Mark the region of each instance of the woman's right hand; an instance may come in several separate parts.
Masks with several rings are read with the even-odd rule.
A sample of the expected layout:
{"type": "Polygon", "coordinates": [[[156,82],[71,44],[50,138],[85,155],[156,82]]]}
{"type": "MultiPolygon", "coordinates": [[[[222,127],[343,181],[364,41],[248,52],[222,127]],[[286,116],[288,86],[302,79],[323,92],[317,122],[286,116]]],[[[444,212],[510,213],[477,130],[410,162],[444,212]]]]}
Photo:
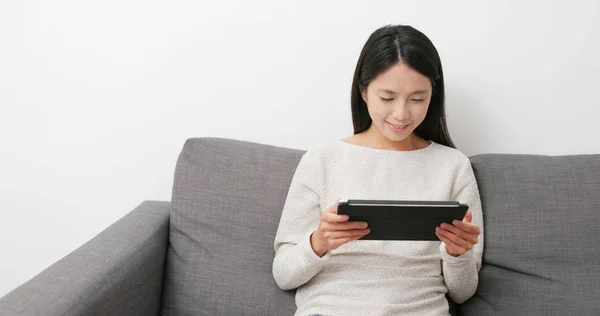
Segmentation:
{"type": "Polygon", "coordinates": [[[332,250],[348,242],[359,239],[369,233],[370,230],[367,227],[367,223],[355,221],[351,222],[350,223],[348,215],[341,215],[337,214],[339,200],[324,211],[321,216],[319,225],[316,231],[311,235],[310,240],[313,251],[320,257],[324,255],[327,251],[332,250]]]}

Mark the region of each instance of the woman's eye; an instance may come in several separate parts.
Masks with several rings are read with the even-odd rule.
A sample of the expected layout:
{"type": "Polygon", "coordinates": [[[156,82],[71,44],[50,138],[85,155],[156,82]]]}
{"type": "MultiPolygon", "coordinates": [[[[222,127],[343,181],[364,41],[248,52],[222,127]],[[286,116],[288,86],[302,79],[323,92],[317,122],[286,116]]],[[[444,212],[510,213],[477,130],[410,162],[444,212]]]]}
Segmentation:
{"type": "Polygon", "coordinates": [[[388,98],[390,99],[386,98],[380,97],[382,101],[387,102],[394,100],[393,98],[388,98]]]}
{"type": "Polygon", "coordinates": [[[422,102],[425,100],[423,99],[411,99],[412,101],[417,102],[422,102]]]}

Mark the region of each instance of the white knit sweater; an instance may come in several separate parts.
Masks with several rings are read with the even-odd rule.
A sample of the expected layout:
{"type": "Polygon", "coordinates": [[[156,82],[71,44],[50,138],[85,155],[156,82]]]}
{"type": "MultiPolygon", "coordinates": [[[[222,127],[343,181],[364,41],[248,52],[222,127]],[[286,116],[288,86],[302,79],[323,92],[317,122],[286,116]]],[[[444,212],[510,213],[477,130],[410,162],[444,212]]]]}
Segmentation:
{"type": "Polygon", "coordinates": [[[476,290],[483,248],[483,221],[479,193],[469,159],[459,151],[433,142],[426,148],[409,151],[397,151],[371,148],[347,143],[339,139],[316,147],[304,153],[294,175],[281,217],[274,244],[276,253],[273,264],[273,276],[281,289],[296,289],[297,315],[448,315],[449,306],[445,297],[446,292],[456,302],[460,303],[472,296],[476,290]],[[473,215],[472,222],[480,226],[482,232],[475,248],[458,257],[449,256],[442,241],[379,241],[359,240],[350,242],[319,257],[313,251],[310,244],[310,235],[318,226],[321,213],[338,198],[357,199],[411,200],[453,200],[468,204],[473,215]]]}

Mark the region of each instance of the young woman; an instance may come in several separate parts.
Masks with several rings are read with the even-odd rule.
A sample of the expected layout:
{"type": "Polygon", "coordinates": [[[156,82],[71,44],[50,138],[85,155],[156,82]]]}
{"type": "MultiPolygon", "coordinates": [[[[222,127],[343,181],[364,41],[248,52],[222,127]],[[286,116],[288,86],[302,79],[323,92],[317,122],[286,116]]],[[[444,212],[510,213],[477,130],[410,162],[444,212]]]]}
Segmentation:
{"type": "Polygon", "coordinates": [[[384,26],[371,35],[364,46],[357,63],[351,91],[351,107],[355,134],[348,138],[325,143],[306,152],[301,159],[291,183],[274,243],[276,253],[273,264],[273,275],[278,286],[283,290],[296,289],[297,315],[449,315],[449,307],[446,294],[455,302],[462,303],[473,295],[477,287],[483,249],[483,221],[479,192],[469,158],[455,148],[448,133],[444,109],[444,85],[441,61],[435,47],[424,34],[408,25],[384,26]],[[347,216],[337,215],[337,203],[340,197],[351,199],[412,200],[444,200],[459,201],[471,206],[463,220],[439,226],[435,231],[440,241],[391,241],[359,240],[370,232],[365,222],[349,222],[347,216]]]}

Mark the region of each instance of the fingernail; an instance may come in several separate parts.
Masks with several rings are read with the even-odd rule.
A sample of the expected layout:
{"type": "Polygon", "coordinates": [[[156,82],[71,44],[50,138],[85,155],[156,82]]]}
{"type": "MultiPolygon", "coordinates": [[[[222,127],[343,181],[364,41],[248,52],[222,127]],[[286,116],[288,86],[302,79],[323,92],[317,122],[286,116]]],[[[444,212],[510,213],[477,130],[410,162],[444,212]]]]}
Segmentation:
{"type": "Polygon", "coordinates": [[[454,219],[453,224],[456,225],[461,222],[459,220],[455,220],[454,219]]]}

